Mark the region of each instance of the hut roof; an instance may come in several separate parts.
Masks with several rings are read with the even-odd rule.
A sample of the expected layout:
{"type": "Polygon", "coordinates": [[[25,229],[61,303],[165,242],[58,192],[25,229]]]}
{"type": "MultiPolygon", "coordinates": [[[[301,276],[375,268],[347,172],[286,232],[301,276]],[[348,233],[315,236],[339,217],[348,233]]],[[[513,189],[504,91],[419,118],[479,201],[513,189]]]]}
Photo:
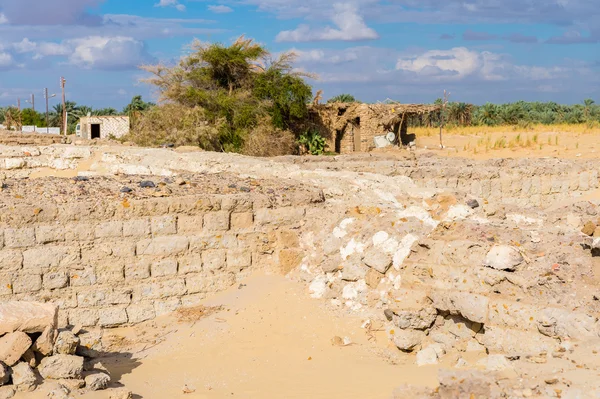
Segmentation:
{"type": "Polygon", "coordinates": [[[350,122],[357,118],[366,119],[376,119],[380,125],[389,128],[395,124],[401,122],[403,118],[409,115],[418,115],[425,114],[437,111],[441,108],[439,105],[427,104],[377,104],[355,103],[328,103],[324,104],[311,105],[310,109],[320,115],[324,122],[338,130],[342,129],[350,122]]]}

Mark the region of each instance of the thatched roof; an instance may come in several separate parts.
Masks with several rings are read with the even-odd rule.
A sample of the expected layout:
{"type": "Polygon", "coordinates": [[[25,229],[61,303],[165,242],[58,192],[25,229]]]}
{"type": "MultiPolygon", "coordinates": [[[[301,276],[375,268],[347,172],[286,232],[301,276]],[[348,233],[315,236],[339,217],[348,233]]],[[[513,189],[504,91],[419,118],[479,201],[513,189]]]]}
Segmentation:
{"type": "Polygon", "coordinates": [[[327,103],[327,104],[310,105],[311,111],[317,113],[327,125],[337,130],[341,130],[350,122],[359,118],[362,120],[371,119],[377,120],[378,124],[388,129],[395,124],[400,122],[409,115],[420,115],[438,111],[441,106],[426,104],[376,104],[354,103],[327,103]]]}

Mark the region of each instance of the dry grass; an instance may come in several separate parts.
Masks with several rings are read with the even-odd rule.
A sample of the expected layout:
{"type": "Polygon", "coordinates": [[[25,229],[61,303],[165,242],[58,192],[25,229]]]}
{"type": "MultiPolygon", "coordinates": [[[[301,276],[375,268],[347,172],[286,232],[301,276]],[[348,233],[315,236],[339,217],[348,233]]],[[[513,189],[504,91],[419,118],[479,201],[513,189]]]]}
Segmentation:
{"type": "MultiPolygon", "coordinates": [[[[518,132],[532,135],[536,133],[546,133],[559,134],[563,133],[572,134],[600,134],[600,125],[596,124],[563,124],[547,125],[537,124],[525,127],[519,126],[479,126],[457,127],[449,126],[444,128],[443,133],[451,135],[476,136],[484,136],[489,134],[508,133],[513,133],[518,132]]],[[[414,133],[419,137],[427,137],[439,135],[439,128],[415,127],[417,128],[410,128],[410,133],[414,133]]]]}
{"type": "Polygon", "coordinates": [[[222,306],[215,306],[209,307],[201,305],[200,306],[178,309],[176,313],[177,318],[181,322],[195,322],[200,320],[224,309],[222,306]]]}
{"type": "Polygon", "coordinates": [[[259,125],[252,130],[248,136],[244,138],[244,144],[241,152],[246,155],[262,157],[268,157],[285,155],[297,152],[297,143],[294,135],[290,131],[277,129],[272,126],[268,120],[263,120],[259,125]]]}

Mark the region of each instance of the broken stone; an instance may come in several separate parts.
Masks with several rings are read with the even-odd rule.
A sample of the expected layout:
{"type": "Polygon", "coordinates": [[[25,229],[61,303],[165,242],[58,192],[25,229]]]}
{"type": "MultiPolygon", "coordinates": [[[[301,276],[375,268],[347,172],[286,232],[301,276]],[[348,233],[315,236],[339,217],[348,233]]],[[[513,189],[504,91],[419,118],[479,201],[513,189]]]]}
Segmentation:
{"type": "Polygon", "coordinates": [[[362,266],[352,262],[343,266],[342,273],[342,280],[346,281],[350,281],[354,282],[365,278],[366,274],[366,270],[362,266]]]}
{"type": "Polygon", "coordinates": [[[386,318],[388,321],[392,321],[393,320],[394,312],[390,309],[385,309],[384,312],[384,314],[386,318]]]}
{"type": "Polygon", "coordinates": [[[132,399],[132,392],[125,388],[115,388],[110,391],[109,395],[109,399],[132,399]]]}
{"type": "Polygon", "coordinates": [[[584,226],[581,231],[584,234],[588,236],[593,236],[596,229],[596,225],[594,222],[590,221],[588,221],[584,226]]]}
{"type": "Polygon", "coordinates": [[[38,369],[42,377],[49,379],[76,379],[82,376],[84,358],[77,356],[60,354],[44,358],[40,363],[38,369]]]}
{"type": "Polygon", "coordinates": [[[460,315],[468,320],[479,323],[486,323],[488,314],[489,298],[479,295],[466,292],[443,290],[438,290],[429,294],[429,297],[432,301],[435,308],[442,311],[446,311],[453,315],[460,315]]]}
{"type": "Polygon", "coordinates": [[[154,188],[156,187],[155,183],[149,180],[145,180],[140,182],[140,187],[143,188],[154,188]]]}
{"type": "Polygon", "coordinates": [[[503,355],[496,354],[494,355],[490,355],[483,359],[477,362],[477,365],[483,367],[489,371],[501,371],[511,367],[509,360],[503,355]]]}
{"type": "Polygon", "coordinates": [[[0,399],[9,399],[13,398],[16,392],[14,386],[10,385],[8,386],[1,386],[0,389],[0,399]]]}
{"type": "Polygon", "coordinates": [[[54,345],[54,354],[62,354],[71,355],[75,354],[77,347],[81,340],[70,331],[61,331],[58,335],[54,345]]]}
{"type": "Polygon", "coordinates": [[[37,362],[33,348],[30,347],[23,355],[21,358],[24,362],[28,364],[33,368],[37,366],[37,362]]]}
{"type": "Polygon", "coordinates": [[[472,209],[475,209],[479,207],[480,206],[478,201],[474,199],[472,199],[467,201],[467,205],[472,209]]]}
{"type": "Polygon", "coordinates": [[[60,379],[56,380],[60,385],[66,388],[70,391],[72,391],[83,388],[85,385],[85,380],[80,378],[78,379],[60,379]]]}
{"type": "Polygon", "coordinates": [[[476,335],[475,339],[480,343],[486,347],[488,351],[502,353],[511,357],[537,356],[541,354],[551,353],[558,349],[558,345],[554,339],[538,334],[532,336],[532,332],[509,329],[505,329],[493,326],[486,326],[484,333],[476,335]]]}
{"type": "Polygon", "coordinates": [[[15,365],[32,344],[31,340],[27,334],[17,331],[6,335],[0,338],[0,361],[9,366],[15,365]]]}
{"type": "Polygon", "coordinates": [[[445,354],[445,350],[443,348],[441,344],[433,344],[417,352],[416,357],[416,363],[418,367],[429,365],[433,365],[438,363],[438,359],[445,354]]]}
{"type": "Polygon", "coordinates": [[[406,352],[410,352],[414,350],[419,346],[420,346],[422,341],[425,337],[425,333],[423,331],[411,330],[395,330],[393,336],[393,341],[396,346],[401,350],[406,352]]]}
{"type": "Polygon", "coordinates": [[[468,398],[479,399],[490,398],[494,397],[492,390],[492,385],[495,385],[491,377],[487,376],[481,372],[469,370],[445,370],[443,369],[438,372],[439,385],[438,394],[440,399],[468,398]]]}
{"type": "Polygon", "coordinates": [[[382,274],[377,271],[373,269],[369,268],[367,271],[365,278],[365,281],[368,286],[373,289],[376,289],[379,285],[383,277],[383,274],[382,274]]]}
{"type": "Polygon", "coordinates": [[[496,245],[488,253],[484,261],[484,266],[498,270],[509,271],[514,271],[518,265],[520,265],[524,260],[522,255],[516,248],[504,245],[496,245]]]}
{"type": "Polygon", "coordinates": [[[437,316],[437,312],[435,308],[431,307],[425,307],[420,309],[394,310],[394,314],[396,315],[395,321],[397,326],[403,329],[409,329],[424,330],[430,328],[435,321],[437,316]]]}
{"type": "Polygon", "coordinates": [[[12,367],[12,381],[13,383],[19,391],[31,391],[35,390],[36,384],[36,377],[32,369],[26,362],[21,362],[12,367]]]}
{"type": "Polygon", "coordinates": [[[42,303],[13,301],[9,302],[0,303],[0,335],[17,331],[28,333],[41,333],[49,326],[56,327],[58,320],[58,307],[49,303],[42,303]]]}
{"type": "Polygon", "coordinates": [[[78,335],[80,343],[76,351],[76,355],[80,356],[84,356],[88,358],[93,358],[97,357],[102,353],[104,349],[102,341],[103,333],[103,329],[92,329],[78,335]]]}
{"type": "Polygon", "coordinates": [[[103,390],[107,388],[110,381],[110,376],[102,372],[93,372],[89,374],[85,377],[85,385],[88,389],[92,391],[103,390]]]}
{"type": "Polygon", "coordinates": [[[383,274],[385,274],[392,265],[392,260],[391,256],[380,250],[373,248],[368,250],[363,258],[363,262],[369,267],[383,274]]]}
{"type": "Polygon", "coordinates": [[[5,385],[10,379],[10,372],[7,365],[5,363],[1,362],[0,363],[0,386],[5,385]]]}
{"type": "Polygon", "coordinates": [[[52,353],[55,340],[56,336],[56,331],[53,326],[48,326],[44,331],[38,338],[33,345],[33,350],[40,353],[45,356],[49,355],[52,353]]]}

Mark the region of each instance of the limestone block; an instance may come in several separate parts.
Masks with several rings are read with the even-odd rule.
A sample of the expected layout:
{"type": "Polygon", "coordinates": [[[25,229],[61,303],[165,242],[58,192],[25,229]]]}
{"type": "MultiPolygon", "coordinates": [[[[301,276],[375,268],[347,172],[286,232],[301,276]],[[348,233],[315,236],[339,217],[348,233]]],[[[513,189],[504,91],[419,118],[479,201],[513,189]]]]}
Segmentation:
{"type": "Polygon", "coordinates": [[[20,362],[12,367],[12,381],[13,383],[19,391],[32,391],[35,389],[36,381],[36,377],[30,365],[24,362],[20,362]]]}
{"type": "Polygon", "coordinates": [[[116,261],[113,263],[106,263],[98,265],[95,270],[96,274],[96,279],[98,284],[114,284],[125,280],[125,275],[124,268],[125,270],[124,262],[120,261],[116,261]]]}
{"type": "Polygon", "coordinates": [[[136,252],[138,255],[171,256],[180,254],[187,250],[189,245],[189,241],[187,237],[175,236],[164,236],[151,239],[141,240],[137,245],[136,252]]]}
{"type": "Polygon", "coordinates": [[[43,278],[43,288],[49,290],[64,288],[68,286],[69,280],[68,275],[66,271],[56,271],[44,273],[43,278]]]}
{"type": "Polygon", "coordinates": [[[285,275],[287,274],[299,266],[300,266],[304,255],[302,251],[295,249],[282,249],[279,253],[279,262],[280,272],[285,275]]]}
{"type": "Polygon", "coordinates": [[[92,290],[89,289],[83,290],[77,293],[77,302],[79,307],[95,307],[128,304],[131,302],[130,294],[130,290],[124,289],[118,289],[103,288],[92,290]]]}
{"type": "Polygon", "coordinates": [[[68,224],[65,228],[65,240],[69,242],[77,241],[82,242],[90,241],[94,240],[95,236],[94,231],[94,226],[90,224],[84,223],[77,223],[73,224],[68,224]]]}
{"type": "Polygon", "coordinates": [[[141,304],[133,304],[128,306],[126,310],[129,322],[130,323],[138,323],[155,318],[156,314],[154,306],[152,303],[143,303],[141,304]]]}
{"type": "Polygon", "coordinates": [[[230,213],[227,211],[221,211],[217,212],[211,212],[204,215],[203,224],[204,230],[208,232],[216,232],[225,231],[229,230],[230,226],[230,213]]]}
{"type": "Polygon", "coordinates": [[[177,274],[178,268],[178,263],[176,259],[171,258],[168,258],[153,262],[151,265],[151,277],[160,277],[177,274]]]}
{"type": "Polygon", "coordinates": [[[185,274],[201,272],[202,268],[202,259],[201,255],[189,255],[179,259],[179,274],[185,275],[185,274]]]}
{"type": "Polygon", "coordinates": [[[54,344],[53,350],[54,354],[60,354],[71,355],[75,354],[77,347],[80,343],[80,339],[74,334],[70,331],[61,331],[58,335],[54,344]]]}
{"type": "Polygon", "coordinates": [[[185,280],[181,278],[172,278],[166,281],[150,282],[145,282],[134,288],[133,295],[134,303],[144,300],[155,299],[160,299],[184,295],[186,292],[186,287],[185,280]]]}
{"type": "Polygon", "coordinates": [[[250,250],[237,250],[228,250],[226,260],[227,258],[227,268],[231,271],[238,272],[246,268],[251,266],[252,262],[252,256],[250,250]]]}
{"type": "Polygon", "coordinates": [[[59,354],[42,359],[38,368],[38,370],[42,377],[48,379],[78,379],[82,377],[84,358],[78,356],[59,354]]]}
{"type": "Polygon", "coordinates": [[[75,287],[89,286],[95,284],[97,280],[96,276],[96,272],[94,267],[85,267],[87,268],[71,270],[69,272],[69,278],[70,286],[75,287]]]}
{"type": "Polygon", "coordinates": [[[514,247],[503,245],[496,245],[489,251],[484,260],[483,265],[497,270],[514,271],[524,260],[519,251],[514,247]]]}
{"type": "Polygon", "coordinates": [[[49,326],[55,327],[57,322],[57,306],[50,303],[22,302],[17,301],[0,302],[0,335],[17,331],[29,333],[41,333],[49,326]]]}
{"type": "Polygon", "coordinates": [[[45,356],[52,353],[57,331],[54,326],[48,326],[43,332],[36,340],[33,344],[32,349],[37,352],[45,356]]]}
{"type": "Polygon", "coordinates": [[[19,331],[12,332],[0,337],[0,361],[9,366],[15,365],[32,344],[30,337],[26,333],[19,331]]]}
{"type": "Polygon", "coordinates": [[[23,253],[23,268],[29,273],[36,273],[41,274],[43,270],[51,268],[57,268],[61,266],[77,263],[81,257],[81,253],[79,247],[61,246],[43,246],[25,250],[23,253]]]}
{"type": "Polygon", "coordinates": [[[107,388],[110,381],[110,376],[104,372],[98,371],[93,372],[89,373],[85,376],[85,386],[88,390],[93,391],[103,390],[107,388]]]}
{"type": "Polygon", "coordinates": [[[210,233],[190,237],[190,251],[194,252],[198,252],[203,251],[209,249],[218,249],[225,248],[232,249],[238,247],[238,235],[231,233],[218,234],[210,233]]]}
{"type": "Polygon", "coordinates": [[[151,220],[151,231],[153,236],[164,235],[169,235],[177,233],[177,217],[173,215],[166,215],[168,216],[153,217],[151,220]]]}
{"type": "Polygon", "coordinates": [[[374,269],[383,274],[391,267],[392,263],[392,257],[388,254],[381,250],[377,248],[370,248],[365,254],[363,261],[367,266],[374,269]]]}
{"type": "Polygon", "coordinates": [[[177,231],[181,234],[189,234],[200,233],[203,228],[203,223],[204,215],[199,215],[189,216],[183,215],[178,217],[177,226],[177,231]]]}
{"type": "Polygon", "coordinates": [[[119,307],[111,307],[109,308],[105,308],[99,309],[98,314],[99,316],[98,325],[102,327],[112,327],[122,325],[128,323],[128,317],[125,308],[119,307]]]}
{"type": "Polygon", "coordinates": [[[76,308],[69,310],[68,317],[69,323],[73,325],[80,325],[83,327],[88,327],[97,325],[99,318],[99,314],[97,309],[76,308]]]}
{"type": "Polygon", "coordinates": [[[266,208],[258,209],[255,214],[255,222],[257,227],[261,227],[269,225],[276,226],[285,225],[289,226],[300,225],[304,217],[306,212],[305,208],[293,207],[286,207],[284,208],[268,209],[266,208]]]}
{"type": "Polygon", "coordinates": [[[124,270],[125,274],[125,280],[141,280],[146,279],[150,277],[150,268],[151,264],[150,260],[146,259],[136,259],[131,263],[126,265],[124,270]]]}
{"type": "Polygon", "coordinates": [[[21,248],[30,247],[35,245],[35,232],[34,228],[22,228],[20,229],[8,228],[4,230],[4,242],[6,247],[11,248],[21,248]]]}
{"type": "Polygon", "coordinates": [[[95,237],[100,238],[121,237],[123,234],[123,221],[111,221],[109,222],[105,222],[98,225],[95,229],[95,237]]]}
{"type": "Polygon", "coordinates": [[[483,296],[461,291],[438,290],[429,294],[429,297],[432,301],[435,308],[442,311],[447,311],[454,315],[460,315],[468,320],[480,323],[487,323],[489,299],[483,296]]]}
{"type": "Polygon", "coordinates": [[[554,339],[538,334],[533,334],[528,331],[523,331],[510,329],[506,329],[493,326],[486,326],[484,334],[478,334],[475,338],[491,352],[503,353],[509,356],[537,356],[544,353],[551,353],[557,349],[558,345],[554,339]]]}
{"type": "Polygon", "coordinates": [[[216,275],[198,274],[200,275],[187,275],[185,281],[187,289],[189,294],[204,293],[210,293],[222,291],[232,286],[235,282],[235,275],[231,273],[216,275]]]}
{"type": "Polygon", "coordinates": [[[35,228],[35,234],[36,240],[38,244],[44,244],[64,241],[65,237],[65,228],[62,226],[39,226],[35,228]]]}
{"type": "Polygon", "coordinates": [[[147,237],[150,233],[150,222],[146,219],[138,219],[136,220],[129,220],[123,222],[123,237],[147,237]]]}
{"type": "Polygon", "coordinates": [[[23,274],[18,276],[14,279],[12,289],[15,294],[24,293],[31,293],[40,291],[42,288],[42,279],[41,275],[37,274],[33,274],[27,275],[23,274]]]}
{"type": "Polygon", "coordinates": [[[420,346],[426,335],[425,332],[416,330],[410,330],[396,329],[389,332],[392,334],[392,339],[397,348],[401,350],[407,352],[411,352],[420,346]]]}
{"type": "Polygon", "coordinates": [[[231,213],[231,229],[236,230],[241,230],[250,229],[253,227],[254,217],[253,212],[243,212],[239,213],[231,213]]]}
{"type": "Polygon", "coordinates": [[[22,268],[23,261],[23,256],[21,251],[17,250],[10,250],[0,250],[0,272],[14,272],[22,268]]]}
{"type": "Polygon", "coordinates": [[[223,269],[226,265],[226,251],[222,249],[216,249],[214,250],[207,250],[202,253],[202,261],[204,269],[210,271],[215,271],[223,269]]]}
{"type": "Polygon", "coordinates": [[[300,247],[299,231],[295,230],[281,230],[277,232],[277,239],[279,246],[286,248],[296,248],[300,247]]]}

